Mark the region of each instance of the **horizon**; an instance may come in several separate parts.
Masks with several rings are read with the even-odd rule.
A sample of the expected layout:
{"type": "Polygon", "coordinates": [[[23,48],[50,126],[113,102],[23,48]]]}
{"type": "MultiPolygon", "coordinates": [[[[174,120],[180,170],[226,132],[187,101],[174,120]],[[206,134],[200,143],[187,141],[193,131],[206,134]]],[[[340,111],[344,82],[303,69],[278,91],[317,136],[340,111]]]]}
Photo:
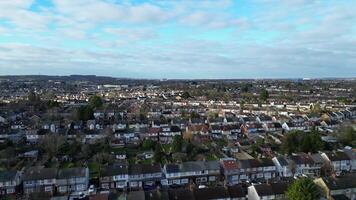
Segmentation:
{"type": "Polygon", "coordinates": [[[356,76],[344,77],[297,77],[275,78],[268,77],[262,78],[163,78],[144,78],[136,77],[138,78],[132,77],[121,77],[106,75],[84,74],[78,74],[58,75],[26,74],[22,74],[18,75],[14,74],[10,75],[1,75],[0,73],[0,78],[9,77],[61,77],[59,78],[66,77],[92,77],[105,78],[120,79],[141,80],[163,81],[208,81],[212,80],[223,81],[228,81],[243,80],[241,81],[256,80],[301,80],[305,81],[314,80],[356,80],[356,76]]]}
{"type": "Polygon", "coordinates": [[[217,0],[192,1],[132,0],[124,1],[106,0],[14,0],[0,2],[0,75],[31,75],[67,76],[72,74],[105,76],[135,79],[167,79],[171,80],[228,79],[290,79],[307,78],[316,79],[339,78],[356,78],[356,3],[351,0],[332,0],[328,1],[316,0],[217,0]]]}

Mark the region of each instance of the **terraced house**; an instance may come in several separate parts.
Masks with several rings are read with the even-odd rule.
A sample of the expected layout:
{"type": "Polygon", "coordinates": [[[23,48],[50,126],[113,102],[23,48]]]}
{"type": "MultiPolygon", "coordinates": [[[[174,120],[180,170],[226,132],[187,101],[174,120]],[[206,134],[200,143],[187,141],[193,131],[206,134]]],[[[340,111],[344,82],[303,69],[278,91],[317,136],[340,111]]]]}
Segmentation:
{"type": "Polygon", "coordinates": [[[81,192],[86,190],[88,188],[89,180],[89,169],[87,168],[68,168],[66,169],[60,169],[57,176],[56,180],[56,184],[58,192],[61,193],[81,192]]]}
{"type": "Polygon", "coordinates": [[[19,188],[21,181],[21,172],[17,171],[1,171],[0,174],[0,197],[4,195],[13,194],[17,192],[19,192],[20,188],[19,188]]]}
{"type": "Polygon", "coordinates": [[[184,162],[180,164],[166,164],[163,169],[164,173],[169,185],[182,185],[187,184],[193,182],[199,185],[204,184],[213,183],[219,180],[220,174],[220,166],[218,161],[192,161],[190,162],[184,162]]]}
{"type": "Polygon", "coordinates": [[[106,189],[119,189],[123,190],[123,189],[127,188],[128,181],[129,179],[128,168],[127,164],[116,164],[114,165],[106,166],[101,173],[100,182],[101,188],[106,189]]]}
{"type": "Polygon", "coordinates": [[[140,188],[145,186],[147,187],[151,187],[155,186],[160,183],[162,176],[161,165],[159,164],[133,164],[129,166],[129,187],[134,188],[140,188]]]}
{"type": "Polygon", "coordinates": [[[54,194],[57,174],[57,169],[53,168],[48,168],[32,167],[28,169],[24,172],[23,179],[23,191],[25,194],[36,193],[43,193],[54,194]]]}

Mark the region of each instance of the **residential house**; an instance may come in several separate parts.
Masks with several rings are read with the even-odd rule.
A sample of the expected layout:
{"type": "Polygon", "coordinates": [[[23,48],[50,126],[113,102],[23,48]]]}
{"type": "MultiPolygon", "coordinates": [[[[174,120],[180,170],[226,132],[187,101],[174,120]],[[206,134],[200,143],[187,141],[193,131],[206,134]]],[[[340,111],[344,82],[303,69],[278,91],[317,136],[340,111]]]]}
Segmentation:
{"type": "Polygon", "coordinates": [[[14,194],[19,191],[20,188],[19,188],[21,181],[21,172],[17,171],[1,171],[0,174],[0,197],[5,195],[14,194]]]}
{"type": "Polygon", "coordinates": [[[209,188],[203,188],[194,190],[194,195],[196,200],[207,200],[205,199],[214,200],[230,200],[230,196],[227,190],[223,187],[213,187],[209,188]]]}
{"type": "Polygon", "coordinates": [[[188,133],[189,132],[190,132],[195,135],[209,135],[209,127],[207,125],[203,124],[201,125],[191,125],[186,128],[188,133]]]}
{"type": "Polygon", "coordinates": [[[285,192],[286,192],[288,188],[288,184],[286,183],[272,183],[270,184],[265,184],[253,185],[248,187],[248,200],[269,200],[282,199],[286,199],[285,192]]]}
{"type": "Polygon", "coordinates": [[[260,159],[259,161],[263,171],[263,176],[264,180],[268,180],[275,177],[276,175],[276,167],[271,159],[267,159],[268,158],[264,159],[260,159]]]}
{"type": "Polygon", "coordinates": [[[349,157],[351,161],[351,170],[352,172],[356,172],[356,149],[345,149],[344,151],[349,157]]]}
{"type": "Polygon", "coordinates": [[[60,169],[57,176],[56,183],[58,190],[59,193],[63,193],[80,192],[87,190],[89,182],[89,169],[87,168],[68,168],[64,169],[60,169]]]}
{"type": "Polygon", "coordinates": [[[245,200],[247,199],[247,195],[243,187],[241,186],[243,185],[233,185],[235,186],[230,186],[229,185],[228,190],[231,200],[245,200]]]}
{"type": "Polygon", "coordinates": [[[169,185],[182,185],[187,184],[190,182],[194,182],[199,185],[209,183],[215,182],[219,179],[220,173],[220,166],[218,161],[193,161],[189,162],[185,162],[181,164],[166,164],[163,170],[169,185]]]}
{"type": "Polygon", "coordinates": [[[162,177],[162,173],[160,164],[133,164],[129,166],[129,187],[135,188],[142,187],[147,187],[154,186],[158,183],[159,183],[162,177]]]}
{"type": "Polygon", "coordinates": [[[114,165],[106,166],[103,170],[101,174],[100,180],[100,184],[101,188],[106,189],[125,189],[127,186],[129,178],[128,169],[128,165],[126,164],[116,164],[114,165]]]}
{"type": "Polygon", "coordinates": [[[53,194],[55,191],[56,180],[57,174],[57,169],[51,168],[32,167],[28,169],[24,172],[23,179],[23,191],[25,194],[36,193],[44,193],[53,194]]]}
{"type": "Polygon", "coordinates": [[[316,179],[314,182],[320,187],[324,197],[328,199],[332,199],[334,195],[344,195],[348,198],[352,200],[356,200],[356,173],[351,173],[353,174],[346,174],[342,176],[338,177],[324,177],[316,179]]]}
{"type": "Polygon", "coordinates": [[[240,168],[240,175],[239,177],[241,182],[248,180],[267,180],[272,178],[275,177],[276,169],[276,168],[272,160],[268,159],[259,160],[257,159],[247,159],[245,160],[240,160],[238,161],[240,168]]]}
{"type": "Polygon", "coordinates": [[[287,159],[285,157],[281,156],[276,156],[278,157],[273,157],[272,160],[276,167],[277,175],[277,176],[282,177],[289,177],[293,176],[293,175],[290,169],[290,166],[287,159]]]}
{"type": "Polygon", "coordinates": [[[95,143],[95,141],[102,139],[107,137],[107,133],[106,135],[103,131],[99,130],[85,130],[85,141],[89,143],[95,143]]]}
{"type": "Polygon", "coordinates": [[[289,157],[290,171],[291,171],[293,175],[298,176],[306,175],[312,177],[316,177],[320,175],[320,171],[321,167],[320,163],[315,163],[312,156],[310,154],[302,153],[297,153],[290,156],[289,157]]]}
{"type": "Polygon", "coordinates": [[[166,127],[162,127],[160,128],[159,141],[162,143],[166,143],[164,144],[171,143],[173,141],[173,137],[176,136],[180,136],[181,134],[181,129],[177,126],[168,126],[166,127]]]}
{"type": "Polygon", "coordinates": [[[191,190],[183,188],[179,188],[175,189],[170,189],[168,190],[169,198],[169,199],[178,200],[195,200],[194,194],[191,190]]]}
{"type": "Polygon", "coordinates": [[[333,152],[325,152],[321,154],[321,155],[325,160],[326,161],[330,163],[333,168],[334,171],[337,176],[341,175],[342,172],[350,172],[351,170],[351,160],[350,158],[345,152],[341,151],[337,151],[333,152]]]}
{"type": "MultiPolygon", "coordinates": [[[[235,159],[231,158],[225,158],[227,159],[222,159],[220,160],[221,170],[221,174],[223,174],[224,178],[225,184],[230,185],[234,185],[239,183],[239,176],[240,170],[238,164],[235,159]]],[[[241,177],[244,178],[246,177],[241,177]]]]}

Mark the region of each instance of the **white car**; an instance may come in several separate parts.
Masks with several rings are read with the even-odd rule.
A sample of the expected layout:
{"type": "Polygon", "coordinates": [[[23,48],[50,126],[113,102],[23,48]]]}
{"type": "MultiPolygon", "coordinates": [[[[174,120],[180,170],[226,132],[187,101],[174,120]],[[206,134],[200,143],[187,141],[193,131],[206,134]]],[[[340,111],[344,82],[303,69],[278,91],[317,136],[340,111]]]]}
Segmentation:
{"type": "Polygon", "coordinates": [[[89,190],[88,188],[88,192],[89,194],[96,193],[96,189],[94,185],[90,185],[89,190]]]}
{"type": "Polygon", "coordinates": [[[199,185],[198,188],[200,189],[207,188],[207,186],[203,185],[199,185]]]}

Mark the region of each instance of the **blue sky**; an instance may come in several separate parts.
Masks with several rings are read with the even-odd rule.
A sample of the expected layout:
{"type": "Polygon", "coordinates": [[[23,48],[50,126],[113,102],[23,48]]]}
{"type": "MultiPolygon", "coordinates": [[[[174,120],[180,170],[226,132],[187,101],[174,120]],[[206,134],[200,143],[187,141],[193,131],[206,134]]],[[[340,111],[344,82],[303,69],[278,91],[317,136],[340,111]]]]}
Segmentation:
{"type": "Polygon", "coordinates": [[[306,77],[356,77],[356,2],[352,0],[183,0],[138,0],[134,1],[124,0],[0,0],[0,75],[21,74],[63,75],[74,74],[90,74],[120,77],[147,78],[283,78],[306,77]]]}

